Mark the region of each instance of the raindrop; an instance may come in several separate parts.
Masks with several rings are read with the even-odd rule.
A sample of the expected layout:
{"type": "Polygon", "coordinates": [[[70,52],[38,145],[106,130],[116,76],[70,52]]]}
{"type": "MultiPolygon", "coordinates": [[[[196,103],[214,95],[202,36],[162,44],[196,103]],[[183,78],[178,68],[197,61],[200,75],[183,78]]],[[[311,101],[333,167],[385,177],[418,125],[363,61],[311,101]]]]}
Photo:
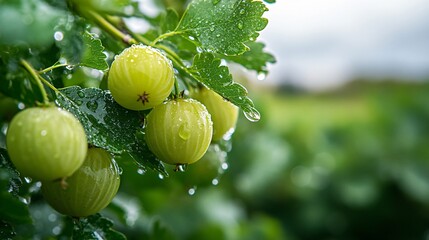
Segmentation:
{"type": "Polygon", "coordinates": [[[53,214],[49,214],[48,219],[50,222],[55,222],[57,219],[57,215],[53,214]]]}
{"type": "Polygon", "coordinates": [[[258,74],[257,77],[258,80],[261,81],[265,80],[267,75],[264,73],[262,72],[258,74]]]}
{"type": "Polygon", "coordinates": [[[60,31],[56,31],[54,34],[54,39],[57,41],[62,41],[64,37],[63,33],[60,31]]]}
{"type": "Polygon", "coordinates": [[[164,179],[164,175],[162,174],[158,174],[158,176],[160,179],[164,179]]]}
{"type": "Polygon", "coordinates": [[[191,131],[187,124],[188,123],[183,123],[179,128],[179,134],[180,138],[182,138],[184,140],[190,139],[189,138],[191,134],[191,131]]]}
{"type": "Polygon", "coordinates": [[[31,183],[32,181],[33,180],[29,177],[24,177],[25,182],[27,183],[31,183]]]}
{"type": "Polygon", "coordinates": [[[220,34],[217,34],[216,37],[220,37],[220,34]]]}
{"type": "Polygon", "coordinates": [[[81,106],[83,102],[81,100],[77,100],[76,103],[78,106],[81,106]]]}
{"type": "Polygon", "coordinates": [[[46,136],[47,134],[47,130],[42,130],[40,134],[42,135],[40,136],[46,136]]]}
{"type": "Polygon", "coordinates": [[[193,41],[196,39],[192,36],[189,36],[189,38],[192,42],[193,41]]]}
{"type": "Polygon", "coordinates": [[[68,70],[73,70],[74,66],[72,65],[67,65],[66,68],[68,70]]]}
{"type": "Polygon", "coordinates": [[[118,167],[118,171],[119,175],[122,175],[123,171],[124,170],[120,167],[118,167]]]}
{"type": "Polygon", "coordinates": [[[212,0],[213,5],[217,5],[220,1],[221,0],[212,0]]]}
{"type": "Polygon", "coordinates": [[[94,112],[96,111],[98,107],[98,103],[94,101],[90,101],[86,103],[87,108],[92,111],[94,112]]]}
{"type": "Polygon", "coordinates": [[[240,9],[239,14],[244,14],[245,13],[245,9],[240,9]]]}
{"type": "Polygon", "coordinates": [[[212,33],[215,29],[214,26],[210,26],[210,30],[212,33]]]}
{"type": "Polygon", "coordinates": [[[193,196],[195,194],[196,190],[197,187],[195,186],[193,187],[188,190],[188,194],[191,196],[193,196]]]}
{"type": "Polygon", "coordinates": [[[227,170],[229,166],[228,165],[226,162],[224,163],[222,163],[221,167],[223,170],[227,170]]]}
{"type": "Polygon", "coordinates": [[[52,229],[52,233],[55,235],[59,235],[61,232],[61,227],[60,226],[56,226],[52,229]]]}
{"type": "Polygon", "coordinates": [[[21,102],[19,103],[18,104],[18,108],[21,110],[25,108],[25,104],[21,102]]]}
{"type": "Polygon", "coordinates": [[[177,164],[174,170],[176,172],[185,172],[187,167],[187,165],[185,164],[177,164]]]}
{"type": "Polygon", "coordinates": [[[246,118],[250,121],[255,122],[259,121],[261,116],[260,117],[260,113],[255,109],[254,108],[244,111],[244,114],[246,118]]]}
{"type": "Polygon", "coordinates": [[[145,174],[146,171],[144,169],[140,168],[137,170],[137,172],[140,176],[141,175],[145,174]]]}
{"type": "Polygon", "coordinates": [[[243,29],[243,23],[241,22],[240,21],[237,25],[237,26],[240,30],[243,29]]]}
{"type": "Polygon", "coordinates": [[[216,177],[215,179],[212,180],[212,185],[216,185],[214,186],[218,185],[219,181],[216,177]]]}

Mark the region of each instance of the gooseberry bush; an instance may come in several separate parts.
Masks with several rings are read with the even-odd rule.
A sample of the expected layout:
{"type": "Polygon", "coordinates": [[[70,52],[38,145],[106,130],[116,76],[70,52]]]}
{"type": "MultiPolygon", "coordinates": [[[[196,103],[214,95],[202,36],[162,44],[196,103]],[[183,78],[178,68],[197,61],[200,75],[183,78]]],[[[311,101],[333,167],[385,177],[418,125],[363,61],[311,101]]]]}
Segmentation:
{"type": "Polygon", "coordinates": [[[266,5],[275,1],[233,0],[155,1],[147,8],[147,2],[128,0],[69,0],[65,1],[41,0],[0,1],[0,188],[0,239],[25,238],[37,235],[31,213],[32,202],[40,200],[65,216],[63,223],[55,228],[52,235],[66,239],[126,239],[125,235],[113,229],[113,220],[98,213],[110,203],[120,188],[121,175],[153,171],[164,177],[174,178],[175,171],[194,171],[198,168],[215,170],[216,174],[221,174],[219,166],[224,162],[240,109],[249,121],[258,121],[260,117],[244,86],[234,80],[229,68],[234,65],[263,75],[267,74],[267,64],[275,61],[272,55],[264,50],[264,44],[257,41],[260,31],[266,27],[268,20],[262,16],[268,9],[266,5]],[[123,172],[121,166],[132,166],[136,169],[131,173],[123,172]]]}

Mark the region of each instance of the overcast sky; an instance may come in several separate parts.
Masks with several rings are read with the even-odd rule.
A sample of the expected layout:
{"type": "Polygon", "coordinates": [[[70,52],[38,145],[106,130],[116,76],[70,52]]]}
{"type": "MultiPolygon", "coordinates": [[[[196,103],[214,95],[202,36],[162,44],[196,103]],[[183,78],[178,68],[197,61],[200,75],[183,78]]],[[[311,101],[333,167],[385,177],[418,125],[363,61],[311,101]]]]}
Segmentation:
{"type": "Polygon", "coordinates": [[[429,75],[429,0],[278,0],[275,4],[268,5],[270,11],[264,15],[270,21],[266,29],[262,31],[259,40],[265,42],[268,50],[277,57],[278,62],[270,67],[270,75],[266,78],[267,83],[282,81],[292,82],[308,88],[324,88],[337,85],[358,75],[419,77],[429,75]]]}

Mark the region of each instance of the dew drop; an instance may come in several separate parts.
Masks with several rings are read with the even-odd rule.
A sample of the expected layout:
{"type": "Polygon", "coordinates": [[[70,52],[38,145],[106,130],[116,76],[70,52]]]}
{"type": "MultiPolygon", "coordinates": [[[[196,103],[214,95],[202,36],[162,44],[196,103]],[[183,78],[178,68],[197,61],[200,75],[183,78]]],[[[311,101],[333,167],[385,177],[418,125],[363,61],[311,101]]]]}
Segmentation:
{"type": "Polygon", "coordinates": [[[137,172],[140,176],[141,175],[145,174],[146,171],[144,169],[140,168],[137,170],[137,172]]]}
{"type": "Polygon", "coordinates": [[[219,180],[216,178],[214,178],[212,181],[212,185],[216,186],[217,184],[218,186],[219,180]]]}
{"type": "Polygon", "coordinates": [[[62,41],[64,37],[64,34],[60,31],[56,31],[54,34],[54,39],[57,41],[62,41]]]}
{"type": "Polygon", "coordinates": [[[210,26],[210,30],[212,33],[215,29],[214,26],[210,26]]]}
{"type": "Polygon", "coordinates": [[[55,235],[59,235],[61,232],[61,227],[60,226],[56,226],[52,229],[52,233],[55,235]]]}
{"type": "Polygon", "coordinates": [[[80,91],[79,93],[78,91],[78,96],[82,98],[86,96],[85,95],[84,93],[80,91]]]}
{"type": "Polygon", "coordinates": [[[42,130],[40,134],[42,135],[40,136],[46,136],[47,134],[47,130],[42,130]]]}
{"type": "Polygon", "coordinates": [[[164,179],[164,175],[162,174],[158,174],[158,176],[160,179],[164,179]]]}
{"type": "Polygon", "coordinates": [[[86,105],[88,109],[94,112],[96,111],[98,107],[98,103],[94,101],[89,101],[91,102],[87,102],[86,105]]]}
{"type": "Polygon", "coordinates": [[[19,103],[18,104],[18,108],[21,110],[25,108],[25,104],[21,102],[19,103]]]}
{"type": "Polygon", "coordinates": [[[246,118],[250,121],[255,122],[259,121],[261,116],[260,117],[260,113],[255,109],[249,109],[251,110],[244,111],[244,114],[246,118]]]}
{"type": "Polygon", "coordinates": [[[24,177],[25,182],[27,183],[31,183],[32,181],[33,180],[29,177],[24,177]]]}
{"type": "Polygon", "coordinates": [[[212,0],[212,4],[215,5],[216,5],[221,1],[219,0],[212,0]]]}
{"type": "Polygon", "coordinates": [[[223,170],[227,170],[229,166],[228,165],[226,162],[224,163],[222,163],[221,167],[223,170]]]}
{"type": "Polygon", "coordinates": [[[187,167],[187,165],[185,164],[177,164],[174,170],[176,172],[185,172],[187,167]]]}
{"type": "Polygon", "coordinates": [[[260,81],[262,81],[266,79],[266,74],[262,72],[263,73],[259,73],[257,76],[257,79],[260,81]]]}
{"type": "Polygon", "coordinates": [[[67,65],[66,68],[68,70],[73,70],[74,66],[72,65],[67,65]]]}
{"type": "Polygon", "coordinates": [[[118,167],[118,171],[119,175],[122,175],[123,171],[124,170],[120,167],[118,167]]]}
{"type": "Polygon", "coordinates": [[[83,102],[79,100],[77,100],[76,103],[78,106],[81,106],[83,102]]]}
{"type": "Polygon", "coordinates": [[[189,139],[190,135],[191,135],[191,131],[187,123],[184,123],[180,125],[179,130],[179,135],[181,139],[185,140],[189,139]]]}
{"type": "Polygon", "coordinates": [[[240,21],[237,25],[238,29],[241,29],[239,30],[243,29],[243,23],[241,22],[240,21]]]}
{"type": "Polygon", "coordinates": [[[188,188],[188,193],[191,197],[192,196],[195,194],[196,190],[197,187],[195,186],[189,189],[188,188]]]}
{"type": "Polygon", "coordinates": [[[245,13],[245,9],[240,9],[239,14],[241,14],[241,15],[245,13]]]}

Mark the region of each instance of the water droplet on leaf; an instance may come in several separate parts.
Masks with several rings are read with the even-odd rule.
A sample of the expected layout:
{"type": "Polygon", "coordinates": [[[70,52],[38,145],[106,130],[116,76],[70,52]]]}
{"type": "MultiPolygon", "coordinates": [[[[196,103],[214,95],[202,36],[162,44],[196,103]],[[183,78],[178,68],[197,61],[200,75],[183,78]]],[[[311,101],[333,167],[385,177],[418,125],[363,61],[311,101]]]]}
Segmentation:
{"type": "Polygon", "coordinates": [[[240,9],[239,14],[244,14],[245,13],[245,9],[240,9]]]}
{"type": "Polygon", "coordinates": [[[221,1],[219,0],[212,0],[212,4],[215,5],[216,5],[221,1]]]}
{"type": "Polygon", "coordinates": [[[237,25],[237,26],[240,30],[243,29],[243,23],[241,22],[240,21],[237,25]]]}
{"type": "Polygon", "coordinates": [[[77,100],[76,103],[78,106],[81,106],[83,102],[81,100],[77,100]]]}
{"type": "Polygon", "coordinates": [[[244,114],[245,116],[249,121],[256,122],[260,120],[260,113],[255,109],[252,109],[244,111],[244,114]]]}
{"type": "Polygon", "coordinates": [[[266,79],[266,74],[264,73],[260,73],[257,75],[257,79],[260,81],[262,81],[266,79]]]}
{"type": "Polygon", "coordinates": [[[78,96],[82,98],[86,96],[85,95],[84,93],[80,91],[79,93],[78,91],[78,96]]]}
{"type": "Polygon", "coordinates": [[[146,171],[144,169],[140,168],[137,170],[137,172],[140,176],[141,175],[145,174],[146,171]]]}
{"type": "Polygon", "coordinates": [[[158,174],[158,176],[160,179],[164,179],[164,175],[162,174],[158,174]]]}
{"type": "Polygon", "coordinates": [[[86,105],[88,109],[94,112],[96,111],[98,107],[98,103],[94,101],[90,101],[89,103],[88,101],[86,105]]]}
{"type": "Polygon", "coordinates": [[[216,185],[214,186],[218,185],[219,181],[216,177],[215,179],[212,180],[212,185],[216,185]]]}

